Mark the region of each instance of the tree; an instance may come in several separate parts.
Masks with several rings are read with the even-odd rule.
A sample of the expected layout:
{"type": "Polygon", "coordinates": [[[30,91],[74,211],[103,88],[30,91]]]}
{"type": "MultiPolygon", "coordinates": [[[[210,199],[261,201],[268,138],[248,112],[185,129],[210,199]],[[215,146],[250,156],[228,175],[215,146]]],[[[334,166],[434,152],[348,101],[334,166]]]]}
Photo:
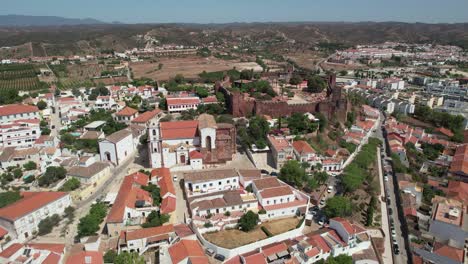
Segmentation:
{"type": "Polygon", "coordinates": [[[74,219],[75,213],[75,208],[71,206],[69,206],[65,208],[64,212],[64,216],[70,220],[68,221],[72,221],[73,217],[74,219]]]}
{"type": "Polygon", "coordinates": [[[33,161],[29,161],[23,165],[23,168],[27,171],[31,170],[35,170],[37,168],[37,164],[33,161]]]}
{"type": "Polygon", "coordinates": [[[60,189],[60,191],[69,192],[75,190],[79,188],[81,184],[80,181],[76,178],[72,177],[72,178],[65,182],[63,186],[60,189]]]}
{"type": "Polygon", "coordinates": [[[4,192],[0,193],[0,208],[2,208],[15,202],[21,199],[22,197],[19,191],[6,191],[8,192],[4,192]]]}
{"type": "Polygon", "coordinates": [[[118,255],[117,252],[113,250],[110,250],[106,252],[103,257],[104,263],[115,263],[115,259],[116,259],[118,255]]]}
{"type": "Polygon", "coordinates": [[[80,90],[78,88],[74,87],[72,90],[72,95],[73,93],[74,97],[79,97],[81,94],[80,90]]]}
{"type": "Polygon", "coordinates": [[[293,75],[291,78],[289,83],[292,85],[296,85],[300,84],[303,80],[302,79],[299,75],[293,75]]]}
{"type": "Polygon", "coordinates": [[[95,235],[98,230],[99,232],[100,226],[100,225],[106,216],[107,212],[107,206],[103,203],[97,203],[92,205],[90,210],[88,214],[84,217],[80,219],[78,226],[78,237],[83,237],[93,235],[95,235]]]}
{"type": "Polygon", "coordinates": [[[47,217],[40,221],[38,225],[38,235],[42,235],[49,234],[52,230],[54,227],[58,225],[60,221],[60,217],[58,214],[54,214],[54,215],[47,217]]]}
{"type": "Polygon", "coordinates": [[[51,131],[51,129],[47,127],[43,127],[45,128],[41,128],[41,135],[50,135],[51,131]]]}
{"type": "Polygon", "coordinates": [[[309,92],[315,93],[319,93],[323,91],[327,86],[327,84],[323,78],[317,75],[313,75],[315,76],[309,77],[308,81],[308,85],[307,87],[309,92]]]}
{"type": "Polygon", "coordinates": [[[315,131],[318,127],[317,123],[311,122],[310,121],[306,115],[301,113],[294,113],[287,119],[288,127],[291,131],[292,134],[297,134],[310,133],[315,131]]]}
{"type": "Polygon", "coordinates": [[[326,183],[329,177],[329,176],[326,172],[322,171],[319,171],[314,173],[314,177],[317,181],[319,184],[323,184],[326,183]]]}
{"type": "Polygon", "coordinates": [[[302,186],[305,179],[306,173],[304,169],[301,165],[297,160],[288,160],[281,169],[279,175],[280,179],[288,183],[293,184],[296,186],[300,187],[302,186]]]}
{"type": "Polygon", "coordinates": [[[151,194],[153,201],[153,205],[159,206],[161,201],[160,193],[160,189],[158,186],[151,183],[150,183],[146,186],[142,186],[142,189],[149,192],[151,194]]]}
{"type": "Polygon", "coordinates": [[[324,207],[324,211],[325,215],[329,218],[338,217],[343,217],[348,216],[352,214],[352,206],[351,201],[347,198],[343,196],[335,196],[331,198],[329,198],[326,202],[326,206],[324,207]]]}
{"type": "Polygon", "coordinates": [[[47,168],[45,173],[40,177],[38,182],[41,187],[49,186],[51,184],[57,181],[65,178],[67,172],[65,168],[60,166],[61,167],[56,167],[52,166],[47,168]]]}
{"type": "Polygon", "coordinates": [[[199,87],[201,86],[197,87],[196,88],[196,94],[201,98],[203,98],[208,97],[209,93],[208,93],[207,89],[206,89],[203,87],[199,87]]]}
{"type": "Polygon", "coordinates": [[[121,253],[115,257],[114,264],[145,264],[145,260],[143,256],[141,256],[136,252],[123,252],[121,253]]]}
{"type": "Polygon", "coordinates": [[[165,214],[160,214],[160,212],[158,211],[152,211],[148,216],[146,219],[146,222],[142,224],[143,229],[144,228],[148,228],[153,227],[160,226],[169,221],[170,217],[169,215],[165,214]]]}
{"type": "Polygon", "coordinates": [[[348,73],[348,71],[344,70],[342,70],[339,72],[340,76],[346,76],[348,73]]]}
{"type": "Polygon", "coordinates": [[[163,110],[167,110],[167,102],[166,98],[160,98],[159,104],[158,108],[159,106],[159,109],[163,110]]]}
{"type": "Polygon", "coordinates": [[[239,219],[238,224],[241,229],[245,232],[247,232],[251,230],[258,224],[259,218],[258,214],[256,214],[249,210],[247,213],[246,213],[239,219]]]}
{"type": "Polygon", "coordinates": [[[249,70],[245,69],[246,70],[242,70],[240,74],[240,79],[247,80],[251,80],[253,77],[253,70],[249,70]]]}
{"type": "Polygon", "coordinates": [[[36,105],[39,109],[40,110],[45,110],[43,109],[47,108],[47,103],[41,100],[42,101],[39,101],[36,105]]]}
{"type": "Polygon", "coordinates": [[[353,260],[352,257],[347,255],[342,254],[335,257],[334,256],[330,256],[326,261],[327,264],[353,264],[353,260]]]}
{"type": "Polygon", "coordinates": [[[182,84],[185,80],[184,76],[181,74],[176,74],[176,76],[174,78],[175,83],[178,84],[182,84]]]}

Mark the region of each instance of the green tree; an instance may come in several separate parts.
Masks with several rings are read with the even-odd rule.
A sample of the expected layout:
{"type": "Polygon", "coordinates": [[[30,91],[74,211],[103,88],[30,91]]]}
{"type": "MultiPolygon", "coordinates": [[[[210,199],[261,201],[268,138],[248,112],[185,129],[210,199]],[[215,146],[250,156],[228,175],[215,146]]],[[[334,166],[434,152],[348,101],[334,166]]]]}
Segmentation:
{"type": "Polygon", "coordinates": [[[289,83],[292,85],[296,85],[300,84],[303,80],[302,79],[299,75],[293,75],[291,78],[289,83]]]}
{"type": "Polygon", "coordinates": [[[335,257],[333,256],[331,256],[326,260],[326,264],[353,264],[353,260],[352,257],[347,255],[342,254],[335,257]]]}
{"type": "Polygon", "coordinates": [[[160,98],[159,104],[158,108],[159,106],[159,109],[163,110],[167,110],[167,102],[166,98],[160,98]]]}
{"type": "Polygon", "coordinates": [[[92,205],[90,210],[88,214],[84,217],[80,219],[78,226],[78,237],[83,237],[87,236],[94,235],[99,231],[100,227],[100,225],[106,216],[107,212],[107,206],[103,203],[97,203],[92,205]]]}
{"type": "Polygon", "coordinates": [[[177,84],[181,84],[185,82],[185,79],[183,75],[181,74],[176,74],[176,76],[174,78],[175,83],[177,84]]]}
{"type": "Polygon", "coordinates": [[[247,232],[253,229],[258,224],[259,218],[258,214],[256,214],[249,210],[247,213],[246,213],[239,219],[238,224],[241,229],[245,232],[247,232]]]}
{"type": "Polygon", "coordinates": [[[150,183],[146,186],[142,186],[141,188],[146,191],[147,191],[151,194],[153,201],[153,205],[159,206],[161,202],[160,189],[158,186],[151,183],[150,183]]]}
{"type": "Polygon", "coordinates": [[[58,214],[54,214],[54,215],[47,217],[40,221],[38,225],[38,235],[42,235],[49,234],[52,230],[54,227],[58,225],[60,221],[60,217],[58,214]]]}
{"type": "Polygon", "coordinates": [[[39,101],[36,105],[39,109],[40,110],[45,110],[43,109],[47,108],[47,103],[41,100],[42,101],[39,101]]]}
{"type": "Polygon", "coordinates": [[[352,206],[351,201],[347,198],[343,196],[335,196],[331,198],[329,198],[326,202],[326,206],[324,207],[324,211],[325,215],[329,218],[338,217],[343,217],[350,216],[352,213],[352,206]]]}
{"type": "Polygon", "coordinates": [[[81,184],[79,180],[76,178],[72,177],[64,183],[64,184],[60,189],[60,191],[69,192],[75,190],[79,188],[81,184]]]}
{"type": "Polygon", "coordinates": [[[197,95],[201,98],[203,98],[208,97],[209,93],[207,89],[203,87],[198,86],[197,88],[196,86],[196,91],[195,89],[197,95]]]}
{"type": "Polygon", "coordinates": [[[143,256],[141,256],[136,252],[126,252],[125,251],[116,256],[113,264],[145,264],[145,260],[143,256]]]}
{"type": "Polygon", "coordinates": [[[52,166],[47,168],[45,173],[38,179],[39,186],[44,187],[56,182],[57,181],[65,178],[67,172],[65,168],[60,166],[61,167],[56,167],[52,166]]]}
{"type": "Polygon", "coordinates": [[[81,94],[80,90],[78,88],[74,87],[73,89],[72,87],[72,93],[74,96],[75,97],[79,97],[81,94]]]}
{"type": "Polygon", "coordinates": [[[108,250],[104,255],[103,257],[104,263],[115,263],[115,259],[116,259],[118,255],[116,251],[114,250],[108,250]]]}
{"type": "Polygon", "coordinates": [[[253,70],[249,70],[245,69],[247,70],[242,70],[240,74],[240,79],[247,80],[251,80],[253,77],[253,70]]]}
{"type": "Polygon", "coordinates": [[[323,78],[317,75],[315,75],[313,76],[308,78],[308,85],[307,87],[309,92],[315,93],[319,93],[323,91],[326,87],[327,89],[327,84],[323,78]]]}
{"type": "Polygon", "coordinates": [[[170,217],[169,215],[165,214],[160,214],[160,212],[158,211],[152,211],[148,216],[146,219],[146,222],[142,224],[142,227],[145,228],[160,226],[169,221],[170,217]]]}
{"type": "Polygon", "coordinates": [[[314,177],[317,181],[319,184],[323,184],[326,183],[329,177],[329,176],[326,172],[322,171],[319,171],[314,173],[314,177]]]}
{"type": "Polygon", "coordinates": [[[294,113],[287,119],[288,127],[291,131],[292,134],[301,134],[314,132],[318,128],[318,124],[314,122],[310,122],[310,121],[306,115],[301,113],[294,113]]]}
{"type": "Polygon", "coordinates": [[[35,170],[37,168],[37,164],[33,161],[29,161],[23,165],[23,168],[27,171],[31,170],[35,170]]]}
{"type": "Polygon", "coordinates": [[[302,187],[303,183],[306,178],[306,173],[304,169],[301,165],[297,160],[288,160],[281,169],[280,172],[279,176],[281,180],[299,187],[302,187]]]}
{"type": "Polygon", "coordinates": [[[15,202],[21,199],[22,197],[19,191],[8,191],[6,192],[1,192],[0,195],[0,208],[2,208],[15,202]]]}

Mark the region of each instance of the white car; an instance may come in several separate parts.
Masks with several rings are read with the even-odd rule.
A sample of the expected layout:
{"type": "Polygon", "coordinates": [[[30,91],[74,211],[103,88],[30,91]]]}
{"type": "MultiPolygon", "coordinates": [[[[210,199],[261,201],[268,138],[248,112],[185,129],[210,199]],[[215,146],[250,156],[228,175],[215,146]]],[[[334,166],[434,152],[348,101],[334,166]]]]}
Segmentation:
{"type": "Polygon", "coordinates": [[[384,181],[388,182],[389,180],[388,176],[384,176],[384,181]]]}
{"type": "Polygon", "coordinates": [[[324,223],[323,219],[320,219],[318,222],[319,225],[322,226],[324,225],[324,223]]]}
{"type": "Polygon", "coordinates": [[[325,199],[321,199],[320,204],[319,202],[320,206],[324,206],[325,204],[325,199]]]}
{"type": "Polygon", "coordinates": [[[178,179],[176,175],[173,176],[173,181],[176,182],[177,182],[178,179]]]}
{"type": "Polygon", "coordinates": [[[330,193],[333,191],[333,186],[328,186],[327,192],[330,193]]]}

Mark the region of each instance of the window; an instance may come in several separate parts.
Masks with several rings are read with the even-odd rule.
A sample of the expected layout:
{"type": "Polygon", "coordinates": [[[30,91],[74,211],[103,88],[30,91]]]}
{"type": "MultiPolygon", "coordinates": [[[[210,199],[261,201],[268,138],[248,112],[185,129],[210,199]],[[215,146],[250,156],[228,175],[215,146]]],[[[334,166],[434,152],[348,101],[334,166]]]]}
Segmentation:
{"type": "Polygon", "coordinates": [[[217,183],[220,185],[222,185],[222,182],[220,181],[217,183]]]}
{"type": "Polygon", "coordinates": [[[203,187],[206,188],[206,184],[203,184],[203,187]]]}
{"type": "Polygon", "coordinates": [[[213,185],[213,183],[210,183],[209,186],[212,187],[213,185]]]}
{"type": "Polygon", "coordinates": [[[234,184],[236,181],[237,183],[237,179],[233,179],[234,184]]]}
{"type": "Polygon", "coordinates": [[[230,180],[227,180],[227,184],[231,183],[230,182],[230,180]]]}

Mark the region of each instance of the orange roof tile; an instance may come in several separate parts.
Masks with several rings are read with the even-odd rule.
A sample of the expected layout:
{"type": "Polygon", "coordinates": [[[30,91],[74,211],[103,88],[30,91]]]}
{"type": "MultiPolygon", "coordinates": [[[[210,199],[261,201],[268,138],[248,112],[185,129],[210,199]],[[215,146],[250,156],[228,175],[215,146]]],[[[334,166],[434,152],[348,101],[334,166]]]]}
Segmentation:
{"type": "Polygon", "coordinates": [[[460,249],[452,247],[448,245],[442,244],[438,242],[434,242],[434,248],[433,252],[438,255],[447,257],[460,263],[463,263],[464,259],[464,253],[463,249],[460,249]]]}
{"type": "Polygon", "coordinates": [[[140,229],[129,231],[124,232],[125,240],[127,241],[140,239],[152,237],[161,235],[175,232],[172,224],[168,224],[170,225],[166,225],[155,227],[140,229]]]}
{"type": "Polygon", "coordinates": [[[80,252],[69,256],[66,262],[66,264],[86,263],[87,264],[102,264],[104,263],[103,259],[103,255],[101,252],[95,251],[82,251],[80,252]]]}
{"type": "Polygon", "coordinates": [[[37,106],[28,105],[20,104],[9,104],[11,105],[6,105],[0,106],[0,116],[7,116],[16,114],[29,113],[38,112],[39,110],[37,106]]]}
{"type": "Polygon", "coordinates": [[[161,122],[160,125],[161,133],[161,137],[164,139],[172,139],[189,138],[193,138],[196,136],[197,132],[198,125],[198,121],[194,120],[189,120],[191,121],[185,121],[165,122],[161,122]]]}
{"type": "Polygon", "coordinates": [[[458,146],[453,157],[452,163],[451,163],[449,171],[453,173],[461,173],[467,175],[468,175],[468,144],[466,144],[458,146]]]}
{"type": "Polygon", "coordinates": [[[46,243],[32,243],[26,245],[29,246],[29,247],[40,250],[47,250],[59,254],[64,253],[65,248],[65,244],[46,243]]]}
{"type": "Polygon", "coordinates": [[[23,198],[16,202],[0,209],[0,218],[2,218],[10,221],[14,221],[19,218],[32,212],[45,206],[50,203],[68,195],[66,192],[24,192],[20,194],[22,194],[23,198]]]}
{"type": "Polygon", "coordinates": [[[198,104],[200,103],[200,99],[198,98],[167,98],[167,105],[176,105],[193,104],[198,104]]]}
{"type": "Polygon", "coordinates": [[[185,259],[189,257],[206,257],[202,248],[200,244],[197,240],[190,240],[184,239],[174,244],[170,247],[169,248],[169,253],[171,257],[172,261],[172,263],[178,263],[185,259]]]}
{"type": "Polygon", "coordinates": [[[127,106],[115,114],[118,116],[132,116],[139,112],[137,110],[127,106]]]}
{"type": "Polygon", "coordinates": [[[190,159],[203,159],[203,154],[202,154],[198,151],[194,150],[190,152],[189,155],[190,159]]]}
{"type": "Polygon", "coordinates": [[[0,253],[0,257],[7,258],[11,257],[14,254],[19,250],[22,248],[23,248],[23,244],[18,243],[14,243],[0,253]]]}
{"type": "Polygon", "coordinates": [[[348,234],[352,235],[356,233],[350,222],[340,217],[336,217],[331,219],[332,220],[339,222],[341,224],[348,234]]]}
{"type": "Polygon", "coordinates": [[[8,235],[8,231],[0,226],[0,238],[4,237],[7,233],[8,235]]]}
{"type": "Polygon", "coordinates": [[[262,253],[258,253],[248,256],[244,257],[244,264],[260,264],[264,263],[265,264],[267,263],[263,254],[262,253]]]}
{"type": "Polygon", "coordinates": [[[292,189],[288,186],[278,186],[280,187],[267,188],[260,192],[262,198],[270,198],[275,197],[288,195],[292,195],[294,193],[290,190],[292,189]]]}
{"type": "Polygon", "coordinates": [[[154,110],[145,112],[141,114],[135,118],[130,122],[134,123],[146,123],[153,118],[158,115],[161,111],[160,109],[156,109],[154,110]]]}
{"type": "Polygon", "coordinates": [[[160,207],[161,211],[161,213],[165,214],[168,213],[174,212],[176,208],[176,198],[171,196],[163,199],[160,207]]]}
{"type": "Polygon", "coordinates": [[[302,140],[297,140],[299,141],[294,141],[292,145],[297,152],[301,154],[306,154],[315,153],[315,151],[307,142],[302,140]]]}
{"type": "Polygon", "coordinates": [[[161,190],[160,191],[161,197],[165,197],[168,193],[175,195],[175,189],[172,180],[171,174],[169,169],[167,168],[157,168],[152,171],[151,174],[152,177],[158,177],[158,183],[161,190]]]}

